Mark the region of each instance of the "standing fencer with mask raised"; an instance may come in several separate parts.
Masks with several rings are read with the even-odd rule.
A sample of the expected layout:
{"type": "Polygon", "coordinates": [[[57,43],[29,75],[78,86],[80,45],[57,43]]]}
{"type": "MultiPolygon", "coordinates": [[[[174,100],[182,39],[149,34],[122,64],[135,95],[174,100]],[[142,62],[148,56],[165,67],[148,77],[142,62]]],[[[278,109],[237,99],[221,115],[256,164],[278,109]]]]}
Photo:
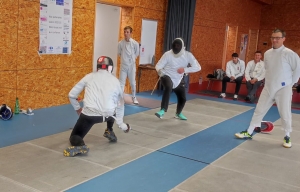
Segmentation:
{"type": "Polygon", "coordinates": [[[135,61],[139,54],[139,46],[138,42],[131,38],[131,35],[133,30],[130,26],[126,26],[124,29],[124,36],[125,38],[119,42],[118,47],[118,54],[121,58],[121,64],[119,78],[122,90],[124,91],[124,88],[126,83],[127,75],[129,80],[131,88],[132,94],[132,99],[134,104],[139,104],[139,103],[136,97],[136,65],[135,61]]]}
{"type": "Polygon", "coordinates": [[[164,87],[163,97],[161,103],[161,110],[154,114],[161,119],[164,115],[164,114],[168,109],[169,101],[172,90],[174,90],[178,100],[176,112],[175,117],[181,120],[187,120],[187,118],[183,115],[182,111],[184,107],[186,101],[185,82],[183,77],[185,72],[186,74],[196,72],[202,70],[200,65],[193,55],[193,54],[185,50],[184,41],[180,38],[176,38],[172,44],[172,49],[164,53],[163,55],[155,67],[160,77],[161,82],[164,87]]]}
{"type": "Polygon", "coordinates": [[[273,47],[264,53],[264,57],[265,69],[265,85],[259,99],[252,118],[249,128],[245,131],[240,132],[234,135],[238,138],[252,138],[252,133],[257,126],[258,133],[260,130],[261,122],[263,118],[274,103],[275,101],[281,118],[282,127],[285,132],[283,146],[289,149],[292,145],[290,135],[292,131],[292,118],[291,113],[292,91],[292,87],[298,80],[300,76],[300,61],[299,57],[295,52],[290,49],[286,48],[283,44],[285,40],[286,35],[285,31],[280,29],[276,29],[272,32],[271,39],[273,47]]]}
{"type": "Polygon", "coordinates": [[[70,136],[69,140],[72,146],[64,150],[64,156],[74,156],[78,154],[88,153],[89,149],[83,140],[86,134],[87,134],[94,124],[98,123],[107,122],[107,128],[105,131],[103,136],[107,138],[109,141],[114,142],[118,140],[113,131],[113,126],[115,119],[118,126],[126,133],[130,131],[130,125],[123,123],[124,109],[124,102],[123,93],[118,79],[112,74],[113,66],[113,62],[111,58],[102,56],[97,59],[97,72],[93,72],[88,74],[84,77],[73,87],[69,93],[69,100],[75,110],[76,110],[79,117],[70,136]],[[79,94],[84,90],[85,90],[82,109],[77,99],[79,94]]]}

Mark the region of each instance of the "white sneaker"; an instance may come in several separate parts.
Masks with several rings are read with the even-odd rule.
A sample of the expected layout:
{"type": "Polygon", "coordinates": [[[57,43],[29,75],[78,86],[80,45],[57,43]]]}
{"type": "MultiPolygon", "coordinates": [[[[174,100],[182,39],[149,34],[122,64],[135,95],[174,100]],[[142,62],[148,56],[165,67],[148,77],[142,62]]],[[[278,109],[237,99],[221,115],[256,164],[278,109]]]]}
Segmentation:
{"type": "Polygon", "coordinates": [[[234,96],[233,100],[237,100],[238,99],[238,95],[234,94],[234,96]]]}
{"type": "Polygon", "coordinates": [[[225,93],[221,93],[219,97],[220,98],[225,98],[226,96],[226,94],[225,93]]]}
{"type": "Polygon", "coordinates": [[[135,104],[139,104],[138,99],[137,101],[136,97],[132,97],[133,103],[135,104]]]}
{"type": "Polygon", "coordinates": [[[292,147],[292,143],[291,142],[290,137],[286,136],[285,135],[284,140],[283,146],[286,148],[291,148],[292,147]]]}

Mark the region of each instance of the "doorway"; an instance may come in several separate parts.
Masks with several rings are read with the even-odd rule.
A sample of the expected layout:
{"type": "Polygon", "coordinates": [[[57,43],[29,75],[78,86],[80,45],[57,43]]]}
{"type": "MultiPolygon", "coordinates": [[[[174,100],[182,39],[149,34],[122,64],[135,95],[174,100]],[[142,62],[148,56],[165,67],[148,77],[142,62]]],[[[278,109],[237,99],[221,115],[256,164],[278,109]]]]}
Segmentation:
{"type": "Polygon", "coordinates": [[[101,56],[108,56],[113,60],[114,66],[113,74],[116,76],[117,66],[117,50],[119,38],[120,25],[121,9],[120,7],[98,3],[96,5],[96,10],[95,33],[94,46],[93,67],[93,71],[96,71],[97,59],[101,56]]]}

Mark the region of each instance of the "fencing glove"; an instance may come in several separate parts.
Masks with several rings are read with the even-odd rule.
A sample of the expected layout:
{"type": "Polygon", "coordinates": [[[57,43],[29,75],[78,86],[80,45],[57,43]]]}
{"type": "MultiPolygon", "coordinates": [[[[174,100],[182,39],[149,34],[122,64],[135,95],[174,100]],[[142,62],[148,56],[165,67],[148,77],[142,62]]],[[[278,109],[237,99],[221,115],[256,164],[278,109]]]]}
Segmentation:
{"type": "Polygon", "coordinates": [[[163,71],[162,70],[161,68],[159,71],[158,69],[158,74],[161,78],[162,77],[165,75],[163,71]]]}
{"type": "Polygon", "coordinates": [[[119,125],[120,130],[121,129],[126,133],[128,133],[131,128],[129,124],[127,124],[123,123],[119,125]]]}

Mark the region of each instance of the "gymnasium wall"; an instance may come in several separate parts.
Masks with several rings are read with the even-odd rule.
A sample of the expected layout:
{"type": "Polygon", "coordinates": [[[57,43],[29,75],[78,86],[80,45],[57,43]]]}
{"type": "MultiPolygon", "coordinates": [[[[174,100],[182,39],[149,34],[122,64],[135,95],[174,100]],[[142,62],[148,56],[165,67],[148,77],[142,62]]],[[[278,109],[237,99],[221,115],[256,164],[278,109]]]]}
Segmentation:
{"type": "Polygon", "coordinates": [[[259,37],[258,48],[264,52],[271,48],[272,44],[270,39],[272,32],[273,28],[281,28],[286,31],[287,35],[284,44],[287,47],[298,53],[300,56],[300,16],[299,12],[300,8],[300,0],[273,0],[273,5],[264,5],[262,8],[262,14],[260,28],[260,33],[259,37]],[[265,41],[268,45],[262,45],[265,41]]]}
{"type": "Polygon", "coordinates": [[[197,83],[201,75],[205,79],[206,75],[210,73],[215,69],[222,68],[222,61],[224,48],[226,24],[229,26],[228,43],[225,51],[226,57],[226,62],[231,58],[231,54],[235,51],[239,53],[239,47],[237,46],[240,41],[241,34],[248,33],[250,29],[259,29],[260,23],[262,3],[251,0],[228,0],[224,1],[216,0],[197,0],[195,15],[191,50],[200,63],[202,68],[201,72],[191,74],[190,83],[197,83]]]}
{"type": "Polygon", "coordinates": [[[95,8],[95,0],[73,0],[72,53],[69,55],[38,55],[39,39],[39,16],[40,0],[6,0],[0,2],[0,33],[1,41],[0,50],[1,54],[0,67],[0,76],[1,80],[0,89],[0,102],[5,103],[12,107],[15,105],[15,98],[19,97],[20,107],[25,109],[29,107],[34,109],[65,104],[69,103],[68,98],[68,93],[75,83],[81,79],[84,75],[92,70],[95,8]]]}
{"type": "MultiPolygon", "coordinates": [[[[19,98],[21,108],[42,108],[60,105],[69,103],[68,98],[68,93],[73,86],[86,74],[92,71],[95,8],[96,0],[73,0],[72,53],[69,55],[38,55],[39,35],[39,0],[7,0],[0,3],[0,35],[1,39],[0,76],[2,83],[0,85],[0,102],[5,103],[14,108],[16,96],[19,98]]],[[[130,24],[134,29],[133,38],[140,42],[142,18],[158,20],[158,25],[156,54],[157,58],[161,57],[162,53],[164,29],[167,0],[106,0],[98,2],[121,6],[122,8],[120,39],[123,39],[123,27],[130,24]]],[[[150,71],[142,74],[140,91],[151,90],[155,83],[157,76],[155,71],[150,71]]],[[[129,91],[128,85],[125,91],[129,91]]]]}

